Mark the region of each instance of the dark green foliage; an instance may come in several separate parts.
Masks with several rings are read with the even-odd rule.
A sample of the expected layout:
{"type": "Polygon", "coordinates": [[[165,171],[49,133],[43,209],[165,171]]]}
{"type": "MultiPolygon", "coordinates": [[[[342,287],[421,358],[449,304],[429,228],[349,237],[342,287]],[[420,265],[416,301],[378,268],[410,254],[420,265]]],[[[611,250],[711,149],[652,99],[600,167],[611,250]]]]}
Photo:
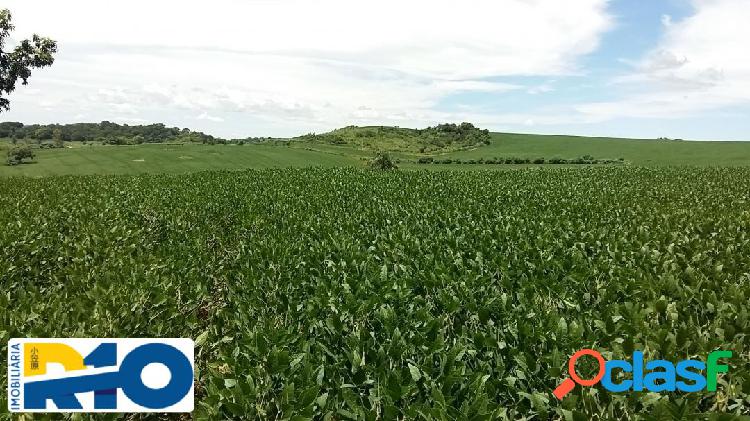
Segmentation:
{"type": "Polygon", "coordinates": [[[365,149],[386,149],[392,151],[405,151],[425,153],[443,150],[458,150],[492,143],[489,131],[476,128],[470,123],[461,123],[460,125],[452,124],[444,124],[424,129],[412,129],[383,126],[363,127],[351,126],[321,134],[311,133],[294,139],[298,141],[320,142],[335,145],[352,145],[361,147],[365,149]]]}
{"type": "Polygon", "coordinates": [[[25,126],[19,122],[0,122],[0,138],[9,138],[14,137],[16,130],[21,129],[25,126]]]}
{"type": "MultiPolygon", "coordinates": [[[[748,414],[750,268],[749,169],[651,169],[604,167],[492,172],[380,172],[349,170],[286,170],[204,173],[182,176],[76,177],[0,180],[0,353],[5,354],[8,337],[193,337],[197,344],[196,419],[378,419],[645,419],[719,412],[748,414]],[[652,358],[678,359],[703,356],[717,348],[733,350],[737,356],[715,394],[616,395],[599,388],[574,391],[561,405],[549,394],[562,378],[568,356],[582,347],[594,347],[622,359],[636,347],[652,358]]],[[[5,394],[0,394],[0,407],[7,407],[5,394]]]]}
{"type": "MultiPolygon", "coordinates": [[[[246,137],[248,138],[228,140],[227,141],[228,144],[232,144],[232,143],[240,145],[256,143],[268,143],[276,141],[277,139],[270,137],[246,137]]],[[[290,142],[284,142],[286,146],[290,142]]]]}
{"type": "Polygon", "coordinates": [[[6,163],[11,166],[18,165],[23,163],[34,159],[35,155],[32,149],[28,146],[22,146],[20,147],[14,147],[8,150],[6,163]]]}
{"type": "Polygon", "coordinates": [[[389,153],[385,152],[380,152],[370,161],[370,167],[377,170],[394,170],[398,168],[396,163],[389,153]]]}
{"type": "Polygon", "coordinates": [[[605,159],[597,159],[589,155],[573,159],[554,158],[547,160],[543,158],[529,159],[531,158],[491,158],[487,159],[481,158],[477,160],[473,159],[464,160],[458,159],[435,159],[428,157],[419,158],[416,162],[419,164],[426,164],[430,163],[441,164],[463,164],[487,164],[491,165],[500,164],[512,164],[516,165],[529,164],[535,164],[539,165],[546,164],[591,165],[602,164],[623,164],[624,161],[621,157],[619,160],[605,159]]]}
{"type": "Polygon", "coordinates": [[[124,139],[117,137],[110,137],[102,140],[102,144],[105,145],[122,145],[126,144],[124,140],[124,139]]]}
{"type": "Polygon", "coordinates": [[[25,125],[21,123],[11,122],[0,123],[0,138],[12,135],[17,138],[25,139],[44,140],[57,139],[65,141],[101,141],[106,144],[115,145],[150,143],[181,142],[209,143],[214,144],[221,141],[228,142],[203,133],[174,127],[170,128],[163,124],[139,125],[131,126],[126,124],[122,125],[106,121],[99,123],[80,123],[61,125],[54,124],[48,125],[25,125]]]}
{"type": "Polygon", "coordinates": [[[9,109],[9,100],[4,96],[14,91],[19,80],[22,85],[26,85],[33,69],[51,66],[54,61],[54,55],[57,51],[57,44],[53,40],[34,34],[31,40],[21,40],[12,51],[5,51],[5,43],[14,27],[11,22],[12,18],[10,11],[6,9],[0,9],[0,112],[9,109]]]}
{"type": "Polygon", "coordinates": [[[483,144],[490,144],[490,134],[488,130],[482,130],[477,128],[471,123],[464,122],[459,125],[453,124],[442,124],[435,127],[426,129],[421,131],[421,135],[440,139],[448,143],[457,143],[470,145],[483,144]]]}
{"type": "Polygon", "coordinates": [[[41,143],[39,146],[40,149],[57,149],[64,148],[64,144],[62,144],[56,141],[51,143],[49,142],[41,143]]]}
{"type": "MultiPolygon", "coordinates": [[[[449,171],[279,170],[205,173],[176,176],[97,176],[2,179],[0,185],[0,354],[5,355],[9,337],[193,337],[196,341],[196,419],[624,419],[705,419],[705,413],[748,414],[750,393],[750,307],[750,217],[750,169],[650,169],[618,167],[472,172],[449,171]],[[716,393],[611,394],[600,388],[577,389],[559,404],[550,392],[562,380],[568,356],[582,347],[592,347],[625,359],[634,348],[645,350],[649,359],[703,358],[717,347],[736,352],[716,393]]],[[[6,384],[7,371],[0,369],[0,384],[6,384]]],[[[0,408],[7,408],[6,394],[0,394],[0,408]]]]}

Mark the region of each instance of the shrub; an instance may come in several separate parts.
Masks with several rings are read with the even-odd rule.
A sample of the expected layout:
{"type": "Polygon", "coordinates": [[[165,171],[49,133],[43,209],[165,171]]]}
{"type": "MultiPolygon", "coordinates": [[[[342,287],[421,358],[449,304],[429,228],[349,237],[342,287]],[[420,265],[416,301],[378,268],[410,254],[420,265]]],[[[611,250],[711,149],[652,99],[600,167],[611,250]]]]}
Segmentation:
{"type": "Polygon", "coordinates": [[[381,170],[394,170],[398,168],[395,162],[387,152],[379,152],[373,159],[370,163],[370,167],[374,169],[381,170]]]}
{"type": "Polygon", "coordinates": [[[545,164],[545,158],[537,158],[532,162],[535,164],[545,164]]]}
{"type": "Polygon", "coordinates": [[[111,137],[102,141],[103,146],[104,145],[120,145],[124,144],[123,140],[120,138],[115,137],[111,137]]]}
{"type": "Polygon", "coordinates": [[[17,165],[23,163],[27,160],[32,160],[35,158],[35,154],[31,148],[27,146],[23,146],[10,149],[7,154],[7,164],[11,166],[17,165]]]}

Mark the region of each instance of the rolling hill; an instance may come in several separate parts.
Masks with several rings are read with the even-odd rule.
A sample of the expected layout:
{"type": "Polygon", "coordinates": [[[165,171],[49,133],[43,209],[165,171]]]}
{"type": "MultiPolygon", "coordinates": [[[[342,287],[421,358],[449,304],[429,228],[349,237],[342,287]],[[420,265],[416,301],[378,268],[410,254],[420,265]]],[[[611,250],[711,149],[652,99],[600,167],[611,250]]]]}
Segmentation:
{"type": "MultiPolygon", "coordinates": [[[[378,151],[390,151],[404,169],[445,169],[457,166],[416,164],[421,157],[464,162],[458,167],[467,169],[513,168],[515,165],[466,165],[467,162],[522,158],[528,163],[541,158],[571,160],[585,156],[603,160],[622,160],[631,166],[750,166],[750,142],[712,142],[560,136],[502,133],[490,133],[470,125],[442,125],[422,130],[393,127],[348,127],[321,134],[313,134],[282,140],[248,142],[244,141],[229,141],[225,143],[207,144],[193,142],[175,143],[155,143],[135,145],[105,145],[101,142],[66,142],[63,149],[36,149],[37,158],[34,162],[15,166],[0,165],[0,176],[39,176],[77,174],[183,173],[207,170],[228,170],[250,168],[329,166],[362,166],[378,151]]],[[[5,151],[11,147],[9,139],[0,139],[0,154],[4,161],[5,151]]]]}

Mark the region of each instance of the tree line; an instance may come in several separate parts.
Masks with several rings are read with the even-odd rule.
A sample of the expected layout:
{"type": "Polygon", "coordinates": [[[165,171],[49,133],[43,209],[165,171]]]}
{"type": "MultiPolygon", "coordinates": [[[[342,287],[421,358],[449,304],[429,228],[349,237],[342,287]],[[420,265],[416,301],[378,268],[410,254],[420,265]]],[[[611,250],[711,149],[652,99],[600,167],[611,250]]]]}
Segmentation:
{"type": "Polygon", "coordinates": [[[135,125],[119,124],[107,121],[103,121],[99,123],[51,124],[47,125],[34,124],[27,125],[17,122],[6,122],[0,123],[0,138],[9,138],[14,143],[20,140],[43,142],[43,141],[72,142],[79,141],[83,142],[94,141],[100,141],[106,144],[129,144],[181,142],[216,143],[218,139],[213,136],[185,128],[167,127],[163,124],[135,125]]]}

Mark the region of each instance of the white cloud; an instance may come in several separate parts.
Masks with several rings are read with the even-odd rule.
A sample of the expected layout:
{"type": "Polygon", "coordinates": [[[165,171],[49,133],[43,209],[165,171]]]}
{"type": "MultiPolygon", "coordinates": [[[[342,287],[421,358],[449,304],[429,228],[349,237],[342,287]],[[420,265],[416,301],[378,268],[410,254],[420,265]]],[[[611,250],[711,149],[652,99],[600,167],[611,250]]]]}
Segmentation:
{"type": "Polygon", "coordinates": [[[114,121],[126,124],[133,124],[137,125],[142,124],[147,124],[149,121],[145,119],[129,117],[121,116],[120,117],[116,117],[113,119],[114,121]]]}
{"type": "Polygon", "coordinates": [[[609,0],[475,0],[469,3],[452,0],[383,0],[376,2],[341,0],[219,0],[211,2],[164,0],[137,0],[122,2],[8,0],[7,5],[13,12],[19,38],[36,31],[60,41],[59,58],[52,68],[37,72],[30,82],[41,91],[33,96],[20,88],[14,96],[14,108],[21,115],[33,115],[33,110],[42,100],[64,102],[71,118],[79,113],[103,118],[124,113],[150,121],[172,115],[168,124],[189,125],[196,113],[226,120],[226,131],[216,132],[215,124],[203,126],[221,135],[248,132],[248,116],[271,127],[276,134],[290,134],[348,124],[357,119],[372,119],[382,123],[421,124],[434,122],[436,104],[451,94],[465,92],[502,93],[524,87],[486,80],[491,77],[540,75],[553,76],[578,72],[577,59],[597,48],[601,36],[613,23],[605,10],[609,0]]]}
{"type": "Polygon", "coordinates": [[[41,29],[65,43],[114,45],[134,47],[170,47],[220,49],[258,54],[277,54],[296,57],[306,56],[384,67],[414,74],[455,79],[518,73],[553,74],[570,70],[573,64],[570,59],[593,50],[597,44],[599,34],[607,28],[609,20],[605,12],[606,0],[575,0],[563,2],[551,0],[476,0],[468,3],[452,0],[384,0],[367,2],[346,0],[288,0],[268,1],[264,0],[170,1],[93,2],[88,0],[38,1],[11,0],[9,7],[16,11],[19,30],[41,29]]]}
{"type": "Polygon", "coordinates": [[[552,92],[555,90],[553,86],[549,83],[546,83],[534,86],[528,88],[526,92],[531,95],[537,95],[552,92]]]}
{"type": "Polygon", "coordinates": [[[206,120],[214,122],[223,122],[224,120],[223,118],[209,115],[209,114],[205,112],[200,114],[197,118],[199,120],[206,120]]]}
{"type": "Polygon", "coordinates": [[[668,27],[672,25],[672,17],[669,15],[665,15],[662,15],[661,20],[662,25],[666,27],[668,27]]]}
{"type": "Polygon", "coordinates": [[[616,81],[621,87],[629,89],[630,93],[620,101],[588,104],[577,107],[579,111],[604,119],[623,116],[650,118],[683,118],[697,113],[733,106],[750,104],[750,49],[746,46],[750,36],[750,26],[747,21],[750,16],[750,3],[746,0],[692,0],[695,11],[692,16],[678,22],[669,21],[665,34],[659,45],[643,57],[637,65],[636,72],[616,81]]]}

